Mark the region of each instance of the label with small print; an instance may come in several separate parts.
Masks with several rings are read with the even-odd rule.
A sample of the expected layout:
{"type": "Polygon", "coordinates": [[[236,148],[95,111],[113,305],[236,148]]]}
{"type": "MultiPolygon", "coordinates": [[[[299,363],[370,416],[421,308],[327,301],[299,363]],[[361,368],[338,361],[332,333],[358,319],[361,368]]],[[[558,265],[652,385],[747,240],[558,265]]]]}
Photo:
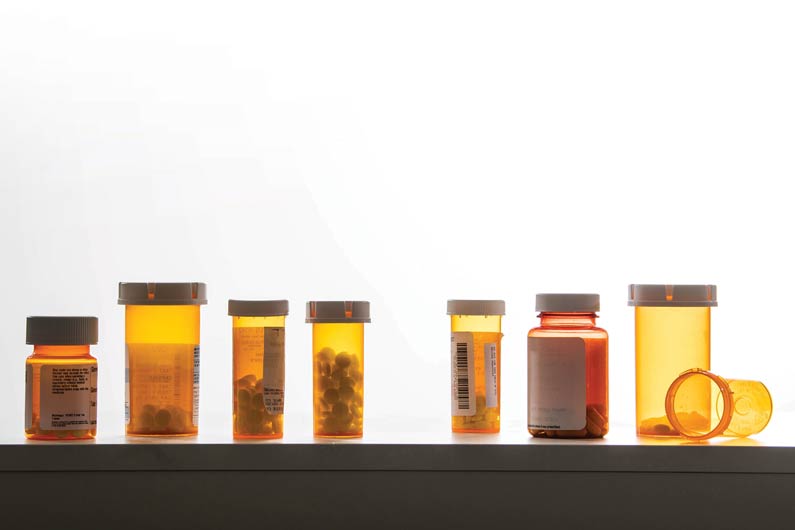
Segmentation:
{"type": "Polygon", "coordinates": [[[96,427],[97,385],[97,364],[92,364],[55,366],[42,365],[40,376],[40,428],[46,430],[66,430],[89,429],[96,427]]]}
{"type": "Polygon", "coordinates": [[[452,416],[474,416],[476,412],[475,385],[474,346],[473,334],[468,332],[452,332],[451,337],[451,365],[452,385],[451,389],[452,411],[452,416]]]}
{"type": "Polygon", "coordinates": [[[486,408],[493,408],[498,406],[498,389],[497,366],[497,347],[496,343],[484,343],[485,384],[486,396],[486,408]]]}
{"type": "Polygon", "coordinates": [[[270,414],[283,414],[284,406],[285,371],[285,336],[283,327],[265,327],[263,341],[263,396],[265,409],[270,414]]]}
{"type": "Polygon", "coordinates": [[[198,425],[199,409],[199,355],[200,349],[198,344],[172,343],[127,343],[126,400],[125,408],[131,416],[129,422],[134,425],[147,406],[167,409],[173,420],[173,424],[177,431],[198,425]]]}
{"type": "Polygon", "coordinates": [[[555,430],[582,430],[586,424],[586,378],[585,343],[582,338],[574,337],[528,337],[528,427],[532,429],[555,430]]]}
{"type": "Polygon", "coordinates": [[[195,345],[193,352],[193,408],[192,419],[194,427],[199,425],[199,395],[200,373],[200,345],[195,345]]]}
{"type": "Polygon", "coordinates": [[[25,383],[26,383],[25,404],[25,429],[29,431],[32,427],[32,403],[33,381],[33,366],[30,364],[26,364],[25,383]]]}

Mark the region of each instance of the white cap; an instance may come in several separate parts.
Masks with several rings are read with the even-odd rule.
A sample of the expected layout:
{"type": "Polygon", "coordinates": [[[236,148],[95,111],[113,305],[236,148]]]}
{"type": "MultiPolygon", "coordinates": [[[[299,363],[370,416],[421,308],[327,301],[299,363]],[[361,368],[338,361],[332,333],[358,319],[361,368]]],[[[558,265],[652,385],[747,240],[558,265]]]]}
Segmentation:
{"type": "Polygon", "coordinates": [[[505,315],[505,302],[502,300],[447,300],[447,315],[505,315]]]}
{"type": "Polygon", "coordinates": [[[370,305],[369,301],[309,301],[306,305],[306,317],[305,321],[308,323],[367,323],[371,322],[370,313],[370,305]]]}
{"type": "Polygon", "coordinates": [[[238,300],[230,299],[228,302],[228,315],[233,316],[259,317],[276,316],[286,316],[289,311],[289,304],[287,300],[238,300]]]}
{"type": "Polygon", "coordinates": [[[582,313],[597,312],[600,310],[600,298],[598,294],[564,293],[544,293],[536,295],[536,311],[542,312],[565,313],[574,313],[578,312],[582,313]]]}
{"type": "Polygon", "coordinates": [[[654,284],[631,284],[629,287],[628,306],[674,307],[712,307],[717,306],[717,290],[715,285],[676,285],[654,284]]]}

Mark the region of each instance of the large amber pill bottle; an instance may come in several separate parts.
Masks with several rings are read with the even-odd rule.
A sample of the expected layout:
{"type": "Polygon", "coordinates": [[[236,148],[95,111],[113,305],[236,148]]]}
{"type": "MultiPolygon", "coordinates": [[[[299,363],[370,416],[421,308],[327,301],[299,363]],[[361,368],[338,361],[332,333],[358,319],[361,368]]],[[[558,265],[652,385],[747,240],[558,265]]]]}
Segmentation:
{"type": "Polygon", "coordinates": [[[313,379],[314,435],[321,438],[357,438],[363,435],[364,379],[364,324],[370,322],[370,303],[365,301],[309,301],[306,307],[306,322],[312,324],[313,346],[313,379]]]}
{"type": "Polygon", "coordinates": [[[97,344],[98,332],[98,319],[94,317],[48,317],[36,316],[27,318],[26,342],[34,347],[33,354],[26,359],[25,434],[28,439],[41,440],[79,440],[92,439],[96,437],[97,387],[97,361],[90,353],[90,345],[97,344]]]}
{"type": "Polygon", "coordinates": [[[609,426],[608,389],[608,336],[606,331],[595,326],[600,304],[599,294],[537,294],[536,309],[540,314],[540,326],[529,330],[528,338],[528,430],[534,437],[555,438],[599,438],[607,434],[609,426]]]}
{"type": "Polygon", "coordinates": [[[125,305],[126,381],[125,404],[126,432],[128,436],[189,436],[198,434],[199,410],[200,320],[200,305],[207,304],[205,283],[120,283],[118,304],[125,305]]]}
{"type": "MultiPolygon", "coordinates": [[[[688,285],[636,284],[629,286],[629,305],[635,307],[636,432],[640,436],[678,436],[678,432],[669,422],[666,412],[666,396],[670,386],[683,372],[693,369],[710,370],[710,342],[711,308],[717,305],[716,285],[688,285]]],[[[705,402],[693,405],[699,410],[711,410],[709,382],[706,378],[697,378],[704,387],[704,392],[699,394],[705,402]]]]}
{"type": "Polygon", "coordinates": [[[500,429],[500,388],[501,320],[505,313],[505,302],[501,300],[447,300],[447,313],[451,319],[451,399],[452,431],[460,433],[497,433],[500,429]]]}
{"type": "Polygon", "coordinates": [[[283,437],[283,417],[285,393],[285,322],[289,307],[287,300],[228,300],[228,313],[232,318],[233,344],[233,438],[238,439],[274,439],[283,437]]]}

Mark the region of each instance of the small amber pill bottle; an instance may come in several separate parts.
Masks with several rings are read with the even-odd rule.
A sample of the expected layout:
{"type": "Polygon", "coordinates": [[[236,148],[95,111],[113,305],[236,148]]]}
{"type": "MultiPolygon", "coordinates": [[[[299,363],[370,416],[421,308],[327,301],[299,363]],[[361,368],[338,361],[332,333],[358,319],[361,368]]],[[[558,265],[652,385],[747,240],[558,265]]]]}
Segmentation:
{"type": "Polygon", "coordinates": [[[602,438],[608,431],[608,336],[606,331],[595,326],[600,304],[599,294],[537,294],[536,309],[540,314],[541,325],[528,332],[528,430],[534,437],[557,438],[602,438]]]}
{"type": "Polygon", "coordinates": [[[283,437],[283,421],[285,378],[285,322],[289,307],[287,300],[260,300],[256,301],[228,300],[228,313],[232,318],[233,346],[233,439],[274,439],[283,437]]]}
{"type": "Polygon", "coordinates": [[[306,307],[306,322],[312,324],[313,343],[313,378],[314,436],[322,438],[357,438],[363,435],[364,361],[364,324],[370,322],[370,304],[366,301],[309,301],[306,307]]]}
{"type": "Polygon", "coordinates": [[[25,432],[27,439],[42,440],[79,440],[92,439],[96,437],[97,387],[97,361],[90,353],[90,346],[98,343],[98,319],[94,317],[73,317],[35,316],[27,318],[26,343],[34,346],[33,354],[26,359],[25,432]]]}
{"type": "Polygon", "coordinates": [[[200,328],[200,306],[207,303],[205,283],[120,283],[118,304],[125,305],[126,384],[125,403],[126,435],[131,436],[189,436],[198,434],[199,410],[200,328]]]}
{"type": "Polygon", "coordinates": [[[447,313],[451,319],[451,397],[452,431],[460,433],[497,433],[500,429],[500,384],[501,320],[505,312],[505,302],[501,300],[447,300],[447,313]]]}

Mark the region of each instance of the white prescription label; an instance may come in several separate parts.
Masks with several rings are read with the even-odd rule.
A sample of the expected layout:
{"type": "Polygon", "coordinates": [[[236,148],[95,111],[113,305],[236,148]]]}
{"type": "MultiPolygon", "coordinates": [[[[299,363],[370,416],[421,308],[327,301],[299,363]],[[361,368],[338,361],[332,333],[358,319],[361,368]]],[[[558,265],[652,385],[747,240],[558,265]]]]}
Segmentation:
{"type": "Polygon", "coordinates": [[[32,403],[33,381],[33,366],[29,364],[26,365],[25,381],[26,385],[25,402],[25,429],[29,431],[32,427],[32,403]]]}
{"type": "Polygon", "coordinates": [[[468,332],[452,332],[451,337],[451,353],[452,383],[451,392],[453,416],[474,416],[476,412],[475,387],[474,346],[473,334],[468,332]]]}
{"type": "Polygon", "coordinates": [[[496,343],[484,343],[485,384],[486,394],[486,408],[498,407],[498,390],[497,367],[497,347],[496,343]]]}
{"type": "Polygon", "coordinates": [[[195,344],[193,351],[193,408],[192,419],[194,427],[199,425],[199,394],[200,372],[200,346],[195,344]]]}
{"type": "Polygon", "coordinates": [[[283,414],[284,406],[285,371],[285,336],[283,327],[265,327],[263,337],[263,398],[266,411],[270,414],[283,414]]]}
{"type": "Polygon", "coordinates": [[[40,425],[43,430],[66,430],[89,429],[96,426],[97,387],[97,364],[85,364],[84,365],[42,366],[40,378],[40,425]]]}
{"type": "Polygon", "coordinates": [[[585,343],[583,339],[576,337],[559,338],[555,337],[528,337],[528,427],[533,429],[556,430],[579,430],[586,427],[586,378],[585,343]]]}

